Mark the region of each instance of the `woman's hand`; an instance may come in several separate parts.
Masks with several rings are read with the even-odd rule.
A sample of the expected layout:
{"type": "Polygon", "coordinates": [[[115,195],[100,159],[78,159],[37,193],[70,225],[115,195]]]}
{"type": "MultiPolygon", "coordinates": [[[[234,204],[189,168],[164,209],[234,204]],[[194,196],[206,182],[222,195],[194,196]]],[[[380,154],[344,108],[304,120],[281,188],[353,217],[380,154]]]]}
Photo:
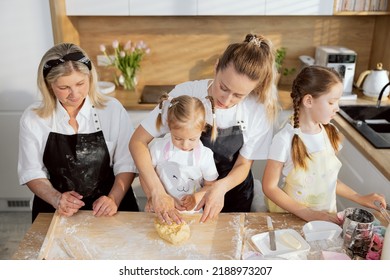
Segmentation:
{"type": "Polygon", "coordinates": [[[93,214],[93,215],[98,217],[103,216],[112,216],[117,213],[118,207],[113,198],[109,196],[101,196],[95,201],[94,202],[92,206],[93,214]]]}
{"type": "Polygon", "coordinates": [[[209,219],[213,219],[214,218],[220,213],[223,208],[224,204],[224,197],[227,191],[225,189],[221,183],[221,181],[217,181],[213,184],[214,185],[209,187],[202,199],[198,205],[195,209],[195,211],[199,211],[202,207],[204,207],[203,214],[201,218],[200,219],[200,223],[205,222],[209,219]]]}
{"type": "Polygon", "coordinates": [[[73,215],[78,212],[79,209],[85,205],[85,203],[81,200],[83,196],[78,193],[74,191],[69,191],[61,194],[58,198],[57,210],[59,214],[65,216],[69,217],[73,215]]]}
{"type": "Polygon", "coordinates": [[[169,195],[163,192],[162,192],[158,194],[160,195],[153,195],[152,198],[152,202],[153,208],[158,218],[161,222],[165,222],[169,224],[173,222],[178,223],[176,224],[182,223],[183,220],[178,212],[175,207],[175,202],[173,198],[169,195]]]}

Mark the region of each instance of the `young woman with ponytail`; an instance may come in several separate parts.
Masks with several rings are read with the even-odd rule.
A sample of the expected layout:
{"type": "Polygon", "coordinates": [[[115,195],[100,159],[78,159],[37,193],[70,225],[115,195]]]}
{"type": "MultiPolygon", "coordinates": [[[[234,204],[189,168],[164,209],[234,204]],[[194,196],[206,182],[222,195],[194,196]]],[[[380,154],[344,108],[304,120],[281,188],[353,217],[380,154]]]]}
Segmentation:
{"type": "MultiPolygon", "coordinates": [[[[215,112],[211,113],[211,108],[207,108],[206,121],[210,125],[215,119],[216,138],[213,140],[211,128],[203,132],[201,138],[202,143],[213,151],[215,163],[219,174],[218,180],[212,184],[197,207],[197,210],[203,207],[203,214],[199,222],[204,222],[215,217],[221,212],[249,212],[253,197],[253,189],[254,185],[251,170],[253,160],[266,159],[272,138],[272,129],[277,110],[277,96],[274,81],[276,71],[274,49],[271,42],[263,36],[248,34],[243,42],[230,44],[218,60],[216,64],[214,78],[187,82],[178,85],[168,94],[173,98],[186,94],[196,97],[202,100],[208,96],[213,98],[215,112]]],[[[152,203],[153,209],[159,219],[168,222],[181,222],[181,217],[174,205],[174,200],[165,191],[151,163],[148,145],[153,139],[168,132],[168,127],[163,125],[159,131],[155,125],[160,108],[156,107],[134,132],[130,142],[130,150],[142,180],[142,186],[152,203]]]]}
{"type": "Polygon", "coordinates": [[[338,223],[342,222],[337,218],[336,194],[367,207],[377,209],[373,201],[378,200],[386,206],[384,198],[377,194],[360,195],[338,179],[338,173],[342,165],[335,154],[341,149],[340,136],[336,127],[330,122],[339,109],[338,103],[343,91],[342,81],[338,73],[333,69],[319,66],[310,66],[302,69],[293,82],[291,96],[293,103],[293,114],[291,123],[287,123],[285,127],[274,136],[263,177],[263,189],[268,207],[271,212],[290,212],[307,221],[322,220],[338,223]],[[280,181],[284,187],[279,188],[280,181]]]}

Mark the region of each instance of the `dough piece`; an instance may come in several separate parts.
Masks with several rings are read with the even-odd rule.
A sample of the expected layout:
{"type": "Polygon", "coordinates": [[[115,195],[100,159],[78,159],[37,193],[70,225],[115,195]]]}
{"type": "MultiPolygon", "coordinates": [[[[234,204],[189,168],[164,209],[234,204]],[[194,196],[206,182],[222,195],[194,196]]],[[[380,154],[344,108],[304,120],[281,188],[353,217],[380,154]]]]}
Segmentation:
{"type": "Polygon", "coordinates": [[[190,228],[188,224],[184,222],[181,224],[172,223],[171,225],[164,223],[161,222],[157,219],[155,219],[154,223],[156,231],[160,237],[161,238],[175,245],[178,245],[183,243],[189,239],[190,235],[190,228]]]}

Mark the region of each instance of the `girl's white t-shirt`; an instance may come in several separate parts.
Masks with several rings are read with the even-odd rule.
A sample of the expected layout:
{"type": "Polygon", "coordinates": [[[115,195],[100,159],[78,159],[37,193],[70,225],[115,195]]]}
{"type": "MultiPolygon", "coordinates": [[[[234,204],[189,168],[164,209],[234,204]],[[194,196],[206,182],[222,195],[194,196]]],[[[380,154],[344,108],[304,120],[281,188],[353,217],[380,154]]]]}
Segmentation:
{"type": "MultiPolygon", "coordinates": [[[[294,135],[294,130],[291,124],[287,123],[273,138],[269,153],[268,158],[274,160],[285,163],[282,170],[282,175],[281,182],[285,183],[285,178],[293,168],[293,163],[291,155],[292,143],[292,139],[294,135]]],[[[321,151],[326,149],[325,137],[328,137],[325,129],[321,129],[321,132],[314,134],[306,134],[301,132],[300,135],[301,138],[304,143],[309,154],[321,151]]],[[[342,147],[340,145],[339,149],[342,147]]]]}

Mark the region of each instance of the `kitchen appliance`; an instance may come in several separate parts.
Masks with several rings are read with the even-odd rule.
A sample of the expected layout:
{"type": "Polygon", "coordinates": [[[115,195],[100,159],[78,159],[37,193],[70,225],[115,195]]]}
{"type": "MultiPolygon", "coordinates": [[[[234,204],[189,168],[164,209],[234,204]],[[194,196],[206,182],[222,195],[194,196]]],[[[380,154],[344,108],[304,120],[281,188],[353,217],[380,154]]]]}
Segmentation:
{"type": "Polygon", "coordinates": [[[358,208],[348,208],[344,210],[343,232],[344,246],[348,254],[351,258],[358,257],[365,259],[365,258],[370,246],[373,233],[373,229],[374,223],[375,218],[373,214],[366,210],[358,208]]]}
{"type": "Polygon", "coordinates": [[[355,99],[357,98],[356,94],[352,94],[353,81],[355,72],[356,59],[357,55],[356,52],[347,48],[339,46],[317,46],[315,54],[315,64],[327,67],[333,68],[339,73],[343,80],[343,86],[344,90],[342,99],[355,99]]]}
{"type": "MultiPolygon", "coordinates": [[[[365,71],[361,73],[356,83],[356,87],[360,88],[363,82],[362,90],[363,88],[363,94],[366,96],[377,99],[382,89],[389,81],[389,71],[382,69],[382,63],[378,63],[376,69],[370,70],[365,71]]],[[[389,95],[389,87],[383,91],[382,99],[389,95]]]]}

